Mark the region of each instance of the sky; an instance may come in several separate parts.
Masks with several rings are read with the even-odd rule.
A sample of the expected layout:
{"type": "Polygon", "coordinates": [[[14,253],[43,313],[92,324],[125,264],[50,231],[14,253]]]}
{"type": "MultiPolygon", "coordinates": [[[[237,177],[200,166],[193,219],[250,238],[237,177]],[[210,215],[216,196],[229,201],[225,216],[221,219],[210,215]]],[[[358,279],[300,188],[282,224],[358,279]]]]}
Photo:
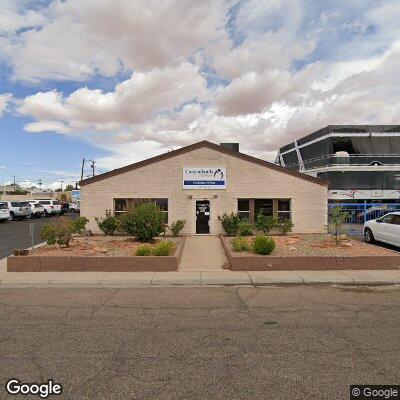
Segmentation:
{"type": "MultiPolygon", "coordinates": [[[[280,146],[330,124],[400,124],[400,1],[382,0],[264,0],[233,1],[211,0],[130,0],[1,0],[0,19],[0,184],[15,180],[25,186],[39,183],[39,179],[47,186],[56,188],[79,180],[82,158],[96,161],[97,174],[202,140],[216,142],[239,142],[241,151],[272,162],[280,146]]],[[[89,176],[90,169],[85,167],[84,176],[89,176]]]]}

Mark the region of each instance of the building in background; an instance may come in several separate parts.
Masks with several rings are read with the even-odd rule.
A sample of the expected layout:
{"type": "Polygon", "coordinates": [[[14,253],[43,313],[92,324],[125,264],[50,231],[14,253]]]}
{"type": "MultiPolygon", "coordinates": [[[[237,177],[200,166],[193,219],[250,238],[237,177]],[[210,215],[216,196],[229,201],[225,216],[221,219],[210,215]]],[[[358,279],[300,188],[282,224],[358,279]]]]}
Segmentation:
{"type": "Polygon", "coordinates": [[[276,164],[325,180],[329,182],[328,200],[332,203],[337,202],[361,202],[400,203],[400,125],[330,125],[280,148],[276,160],[276,164]]]}

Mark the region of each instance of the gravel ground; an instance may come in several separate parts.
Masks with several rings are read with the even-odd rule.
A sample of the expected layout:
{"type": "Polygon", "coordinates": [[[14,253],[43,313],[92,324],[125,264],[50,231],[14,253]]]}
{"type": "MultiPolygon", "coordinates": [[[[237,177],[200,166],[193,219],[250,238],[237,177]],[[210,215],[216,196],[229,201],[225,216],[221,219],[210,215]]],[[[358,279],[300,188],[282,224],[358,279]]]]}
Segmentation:
{"type": "MultiPolygon", "coordinates": [[[[63,256],[70,256],[74,255],[81,256],[133,256],[137,247],[143,243],[136,242],[135,239],[124,236],[99,236],[74,237],[70,243],[70,247],[64,248],[57,245],[51,246],[45,246],[35,249],[32,255],[63,256]]],[[[152,244],[155,244],[161,241],[170,240],[177,243],[180,239],[178,238],[169,237],[167,238],[160,238],[153,241],[152,244]]]]}
{"type": "MultiPolygon", "coordinates": [[[[386,248],[371,245],[356,239],[350,239],[343,241],[340,246],[336,246],[333,242],[330,235],[326,234],[294,234],[286,236],[272,236],[276,243],[276,247],[271,256],[349,256],[372,255],[392,255],[395,253],[391,250],[386,248]]],[[[248,240],[253,240],[249,236],[248,240]]],[[[247,255],[252,253],[242,253],[247,255]]]]}

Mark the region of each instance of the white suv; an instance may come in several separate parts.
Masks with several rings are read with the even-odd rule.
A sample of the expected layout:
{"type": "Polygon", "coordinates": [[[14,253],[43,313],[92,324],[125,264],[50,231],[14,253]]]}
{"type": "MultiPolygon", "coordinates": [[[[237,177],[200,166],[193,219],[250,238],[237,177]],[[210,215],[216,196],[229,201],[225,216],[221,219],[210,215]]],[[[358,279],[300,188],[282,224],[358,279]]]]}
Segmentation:
{"type": "Polygon", "coordinates": [[[8,218],[12,220],[29,218],[31,215],[31,210],[29,204],[25,202],[14,201],[10,201],[4,203],[7,204],[7,205],[10,212],[10,217],[8,218]]]}
{"type": "Polygon", "coordinates": [[[44,214],[45,216],[52,215],[59,215],[61,212],[61,205],[59,201],[57,200],[42,199],[38,199],[33,202],[41,204],[44,208],[44,214]]]}
{"type": "Polygon", "coordinates": [[[364,238],[367,243],[373,243],[374,241],[378,241],[400,247],[400,212],[392,212],[394,213],[389,213],[378,219],[374,220],[367,221],[364,226],[364,238]]]}
{"type": "Polygon", "coordinates": [[[31,212],[32,218],[39,218],[44,216],[45,215],[45,211],[43,205],[38,203],[34,201],[30,201],[28,202],[31,208],[31,212]]]}
{"type": "Polygon", "coordinates": [[[6,203],[2,202],[0,202],[0,222],[3,222],[9,219],[10,217],[10,211],[6,203]]]}

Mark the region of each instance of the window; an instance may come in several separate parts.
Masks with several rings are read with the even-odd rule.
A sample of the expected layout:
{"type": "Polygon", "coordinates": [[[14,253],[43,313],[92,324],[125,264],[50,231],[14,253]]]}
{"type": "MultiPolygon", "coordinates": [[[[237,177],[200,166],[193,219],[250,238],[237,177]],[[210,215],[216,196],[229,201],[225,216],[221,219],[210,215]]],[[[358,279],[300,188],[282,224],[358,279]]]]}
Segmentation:
{"type": "Polygon", "coordinates": [[[249,199],[238,199],[238,213],[241,218],[244,219],[250,220],[250,205],[249,199]]]}
{"type": "Polygon", "coordinates": [[[394,216],[393,214],[393,218],[391,223],[396,225],[400,225],[400,215],[395,214],[394,216]]]}
{"type": "Polygon", "coordinates": [[[8,209],[8,208],[6,203],[0,203],[0,209],[8,209]]]}
{"type": "Polygon", "coordinates": [[[273,216],[273,200],[271,199],[255,199],[254,201],[255,215],[256,216],[260,213],[261,213],[267,216],[273,216]]]}
{"type": "Polygon", "coordinates": [[[40,204],[49,205],[50,203],[50,201],[39,201],[40,204]]]}
{"type": "Polygon", "coordinates": [[[282,220],[287,219],[291,220],[290,201],[291,200],[278,200],[278,219],[282,220]]]}
{"type": "Polygon", "coordinates": [[[168,198],[151,198],[153,199],[145,198],[118,198],[114,200],[114,210],[115,214],[119,214],[127,211],[128,208],[145,202],[153,202],[165,213],[166,221],[168,222],[168,198]]]}
{"type": "Polygon", "coordinates": [[[393,215],[392,214],[388,214],[388,215],[383,216],[379,221],[383,223],[387,223],[390,224],[392,220],[393,215]]]}
{"type": "Polygon", "coordinates": [[[53,201],[53,205],[58,205],[61,203],[58,201],[53,201]]]}
{"type": "Polygon", "coordinates": [[[14,207],[20,207],[21,205],[21,203],[19,202],[11,202],[11,206],[14,207]]]}

